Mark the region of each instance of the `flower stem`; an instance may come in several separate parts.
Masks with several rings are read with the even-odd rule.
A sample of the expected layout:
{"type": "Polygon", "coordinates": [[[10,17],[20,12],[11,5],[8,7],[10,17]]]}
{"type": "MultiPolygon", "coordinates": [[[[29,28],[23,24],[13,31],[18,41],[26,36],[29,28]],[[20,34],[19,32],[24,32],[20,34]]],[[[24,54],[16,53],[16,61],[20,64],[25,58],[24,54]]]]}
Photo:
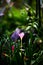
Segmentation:
{"type": "Polygon", "coordinates": [[[22,48],[22,38],[21,40],[21,50],[22,48]]]}

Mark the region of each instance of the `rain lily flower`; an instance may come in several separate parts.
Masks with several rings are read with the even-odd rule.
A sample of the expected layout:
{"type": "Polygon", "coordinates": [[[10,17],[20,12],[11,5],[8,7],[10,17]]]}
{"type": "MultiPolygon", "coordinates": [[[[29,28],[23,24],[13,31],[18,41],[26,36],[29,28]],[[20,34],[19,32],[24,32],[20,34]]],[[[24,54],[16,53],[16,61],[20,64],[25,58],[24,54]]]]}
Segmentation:
{"type": "MultiPolygon", "coordinates": [[[[22,40],[24,36],[24,32],[22,32],[18,34],[21,40],[21,49],[22,49],[22,40]]],[[[21,51],[22,51],[22,50],[21,50],[21,51]]]]}
{"type": "Polygon", "coordinates": [[[11,39],[16,42],[19,37],[19,35],[17,34],[19,34],[21,30],[18,28],[16,28],[16,29],[12,35],[11,34],[11,39]]]}
{"type": "Polygon", "coordinates": [[[21,40],[22,40],[24,36],[24,32],[20,32],[22,33],[18,34],[21,40]]]}
{"type": "Polygon", "coordinates": [[[24,32],[21,31],[24,31],[18,28],[16,28],[16,29],[11,36],[11,38],[15,43],[19,37],[21,40],[22,40],[24,36],[24,32]]]}
{"type": "Polygon", "coordinates": [[[12,52],[14,52],[14,50],[15,46],[13,44],[12,46],[12,52]]]}

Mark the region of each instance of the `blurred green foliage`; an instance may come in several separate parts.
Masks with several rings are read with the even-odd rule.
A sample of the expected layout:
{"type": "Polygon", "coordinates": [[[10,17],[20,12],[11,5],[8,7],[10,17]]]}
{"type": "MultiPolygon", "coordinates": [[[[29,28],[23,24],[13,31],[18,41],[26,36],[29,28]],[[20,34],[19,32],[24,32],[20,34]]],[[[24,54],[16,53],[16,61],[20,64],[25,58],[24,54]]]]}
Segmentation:
{"type": "Polygon", "coordinates": [[[25,5],[22,9],[18,9],[14,7],[12,7],[7,11],[3,17],[1,17],[0,21],[1,25],[0,23],[0,29],[3,30],[1,29],[6,30],[1,32],[5,32],[7,29],[9,32],[12,31],[17,27],[25,28],[28,24],[30,22],[34,21],[36,19],[35,14],[35,9],[34,11],[31,7],[27,8],[28,10],[27,12],[25,5]]]}

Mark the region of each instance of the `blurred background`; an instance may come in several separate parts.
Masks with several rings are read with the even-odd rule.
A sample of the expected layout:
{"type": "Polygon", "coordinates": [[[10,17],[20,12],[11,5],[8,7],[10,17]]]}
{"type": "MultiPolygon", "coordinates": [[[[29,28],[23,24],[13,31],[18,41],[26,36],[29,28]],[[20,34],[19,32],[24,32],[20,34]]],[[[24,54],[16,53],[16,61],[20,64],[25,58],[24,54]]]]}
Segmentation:
{"type": "MultiPolygon", "coordinates": [[[[43,10],[43,6],[42,3],[40,2],[42,4],[39,4],[39,2],[36,0],[30,0],[32,1],[28,0],[10,0],[12,1],[8,0],[10,1],[6,0],[0,0],[0,30],[3,32],[6,32],[4,31],[6,28],[7,32],[9,30],[10,31],[14,29],[19,26],[20,27],[24,26],[23,27],[25,28],[26,27],[25,25],[26,23],[29,24],[27,22],[29,21],[25,20],[27,16],[28,18],[28,14],[30,17],[31,13],[33,18],[34,17],[34,13],[35,12],[37,12],[35,14],[37,18],[39,16],[40,16],[41,20],[41,21],[40,25],[42,23],[43,19],[43,15],[42,14],[43,10]],[[40,12],[41,10],[41,14],[39,11],[39,10],[41,8],[40,12]],[[32,10],[34,10],[34,12],[33,12],[32,10]],[[30,14],[27,13],[30,12],[30,14]],[[40,8],[39,7],[40,5],[40,8]],[[3,31],[2,30],[3,28],[3,31]],[[37,15],[38,15],[38,16],[37,16],[37,15]]],[[[27,19],[30,20],[30,19],[31,18],[27,19]]],[[[43,25],[42,26],[43,28],[43,25]]]]}

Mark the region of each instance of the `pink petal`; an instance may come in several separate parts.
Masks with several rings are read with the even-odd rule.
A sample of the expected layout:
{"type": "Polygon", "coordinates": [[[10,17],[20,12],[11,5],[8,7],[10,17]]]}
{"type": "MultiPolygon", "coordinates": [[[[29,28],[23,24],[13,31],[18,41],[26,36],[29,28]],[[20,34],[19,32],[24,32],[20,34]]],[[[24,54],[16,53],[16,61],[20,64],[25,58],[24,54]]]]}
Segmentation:
{"type": "Polygon", "coordinates": [[[24,32],[23,32],[19,34],[19,37],[22,39],[24,36],[24,32]]]}

